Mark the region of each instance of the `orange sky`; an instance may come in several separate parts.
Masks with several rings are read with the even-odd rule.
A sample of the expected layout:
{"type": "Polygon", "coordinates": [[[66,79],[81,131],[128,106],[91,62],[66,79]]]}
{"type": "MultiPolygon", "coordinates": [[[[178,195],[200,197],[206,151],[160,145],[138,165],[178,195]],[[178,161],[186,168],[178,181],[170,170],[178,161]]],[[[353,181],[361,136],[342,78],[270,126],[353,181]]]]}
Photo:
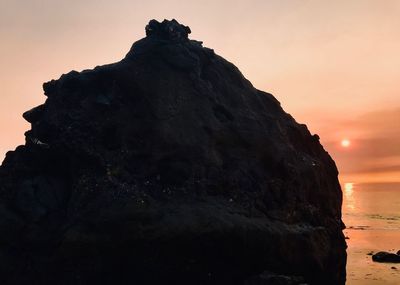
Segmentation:
{"type": "Polygon", "coordinates": [[[273,93],[281,102],[285,110],[293,115],[299,122],[307,124],[313,133],[319,133],[323,144],[337,162],[343,182],[400,182],[400,1],[394,0],[307,0],[249,0],[245,1],[223,0],[183,1],[85,0],[0,0],[0,146],[0,161],[7,150],[13,149],[24,141],[23,134],[30,126],[22,120],[21,113],[45,101],[41,87],[42,83],[71,70],[80,70],[120,60],[126,53],[133,42],[144,36],[144,27],[150,19],[175,18],[192,28],[192,38],[204,41],[204,45],[213,48],[216,52],[234,63],[257,88],[273,93]],[[348,148],[340,147],[340,140],[347,137],[352,143],[348,148]]]}

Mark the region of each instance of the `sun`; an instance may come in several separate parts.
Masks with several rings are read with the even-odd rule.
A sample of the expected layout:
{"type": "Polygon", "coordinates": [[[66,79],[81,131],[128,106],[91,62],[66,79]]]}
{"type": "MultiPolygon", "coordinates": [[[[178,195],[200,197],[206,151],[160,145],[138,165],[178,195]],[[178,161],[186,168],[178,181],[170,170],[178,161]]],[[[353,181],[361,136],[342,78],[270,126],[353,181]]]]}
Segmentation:
{"type": "Polygon", "coordinates": [[[345,148],[349,147],[351,143],[350,140],[346,139],[343,139],[341,142],[342,147],[346,147],[345,148]]]}

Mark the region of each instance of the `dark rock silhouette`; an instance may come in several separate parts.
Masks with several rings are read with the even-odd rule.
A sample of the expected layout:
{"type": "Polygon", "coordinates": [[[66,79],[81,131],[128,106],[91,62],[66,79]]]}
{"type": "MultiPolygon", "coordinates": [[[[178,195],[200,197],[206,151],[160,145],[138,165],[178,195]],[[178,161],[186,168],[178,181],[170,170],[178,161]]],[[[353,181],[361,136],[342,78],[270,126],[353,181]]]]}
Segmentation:
{"type": "Polygon", "coordinates": [[[320,144],[317,135],[312,136],[305,125],[298,124],[291,116],[283,111],[278,101],[270,94],[255,89],[236,67],[197,41],[188,40],[190,29],[173,20],[160,23],[152,19],[146,29],[147,37],[134,43],[126,57],[119,62],[80,72],[73,71],[43,85],[47,101],[22,115],[33,126],[26,134],[26,144],[7,154],[0,171],[0,284],[267,284],[345,284],[346,245],[342,231],[341,210],[342,195],[334,162],[320,144]]]}
{"type": "Polygon", "coordinates": [[[400,263],[400,255],[392,253],[382,251],[372,255],[372,260],[376,262],[387,263],[400,263]]]}

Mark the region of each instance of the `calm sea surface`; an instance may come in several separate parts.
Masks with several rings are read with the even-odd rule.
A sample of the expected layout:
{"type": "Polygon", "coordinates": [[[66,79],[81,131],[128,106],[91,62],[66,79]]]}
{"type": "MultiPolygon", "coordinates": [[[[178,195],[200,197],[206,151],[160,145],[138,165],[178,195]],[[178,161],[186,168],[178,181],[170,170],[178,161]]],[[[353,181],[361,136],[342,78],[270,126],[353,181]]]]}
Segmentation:
{"type": "Polygon", "coordinates": [[[350,239],[346,240],[348,244],[347,285],[400,285],[400,264],[378,263],[372,262],[371,256],[367,254],[371,252],[386,251],[397,252],[400,248],[400,184],[364,184],[342,183],[343,197],[343,219],[347,227],[344,234],[350,239]]]}

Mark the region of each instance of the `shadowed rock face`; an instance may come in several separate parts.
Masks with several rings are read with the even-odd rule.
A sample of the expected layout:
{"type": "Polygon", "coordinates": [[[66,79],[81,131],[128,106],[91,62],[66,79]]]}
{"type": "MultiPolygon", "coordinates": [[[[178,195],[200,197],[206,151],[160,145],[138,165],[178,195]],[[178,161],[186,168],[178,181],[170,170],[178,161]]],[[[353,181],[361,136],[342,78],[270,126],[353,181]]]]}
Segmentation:
{"type": "Polygon", "coordinates": [[[147,37],[134,43],[126,57],[119,62],[80,72],[73,71],[43,85],[47,102],[23,114],[33,126],[26,134],[26,144],[8,153],[0,171],[0,284],[297,284],[303,282],[311,284],[345,284],[346,245],[342,232],[341,211],[342,196],[335,163],[320,144],[317,135],[312,136],[305,125],[298,124],[291,116],[283,111],[278,101],[270,94],[255,89],[236,67],[197,41],[188,40],[190,29],[173,20],[160,23],[153,19],[146,28],[147,37]]]}

